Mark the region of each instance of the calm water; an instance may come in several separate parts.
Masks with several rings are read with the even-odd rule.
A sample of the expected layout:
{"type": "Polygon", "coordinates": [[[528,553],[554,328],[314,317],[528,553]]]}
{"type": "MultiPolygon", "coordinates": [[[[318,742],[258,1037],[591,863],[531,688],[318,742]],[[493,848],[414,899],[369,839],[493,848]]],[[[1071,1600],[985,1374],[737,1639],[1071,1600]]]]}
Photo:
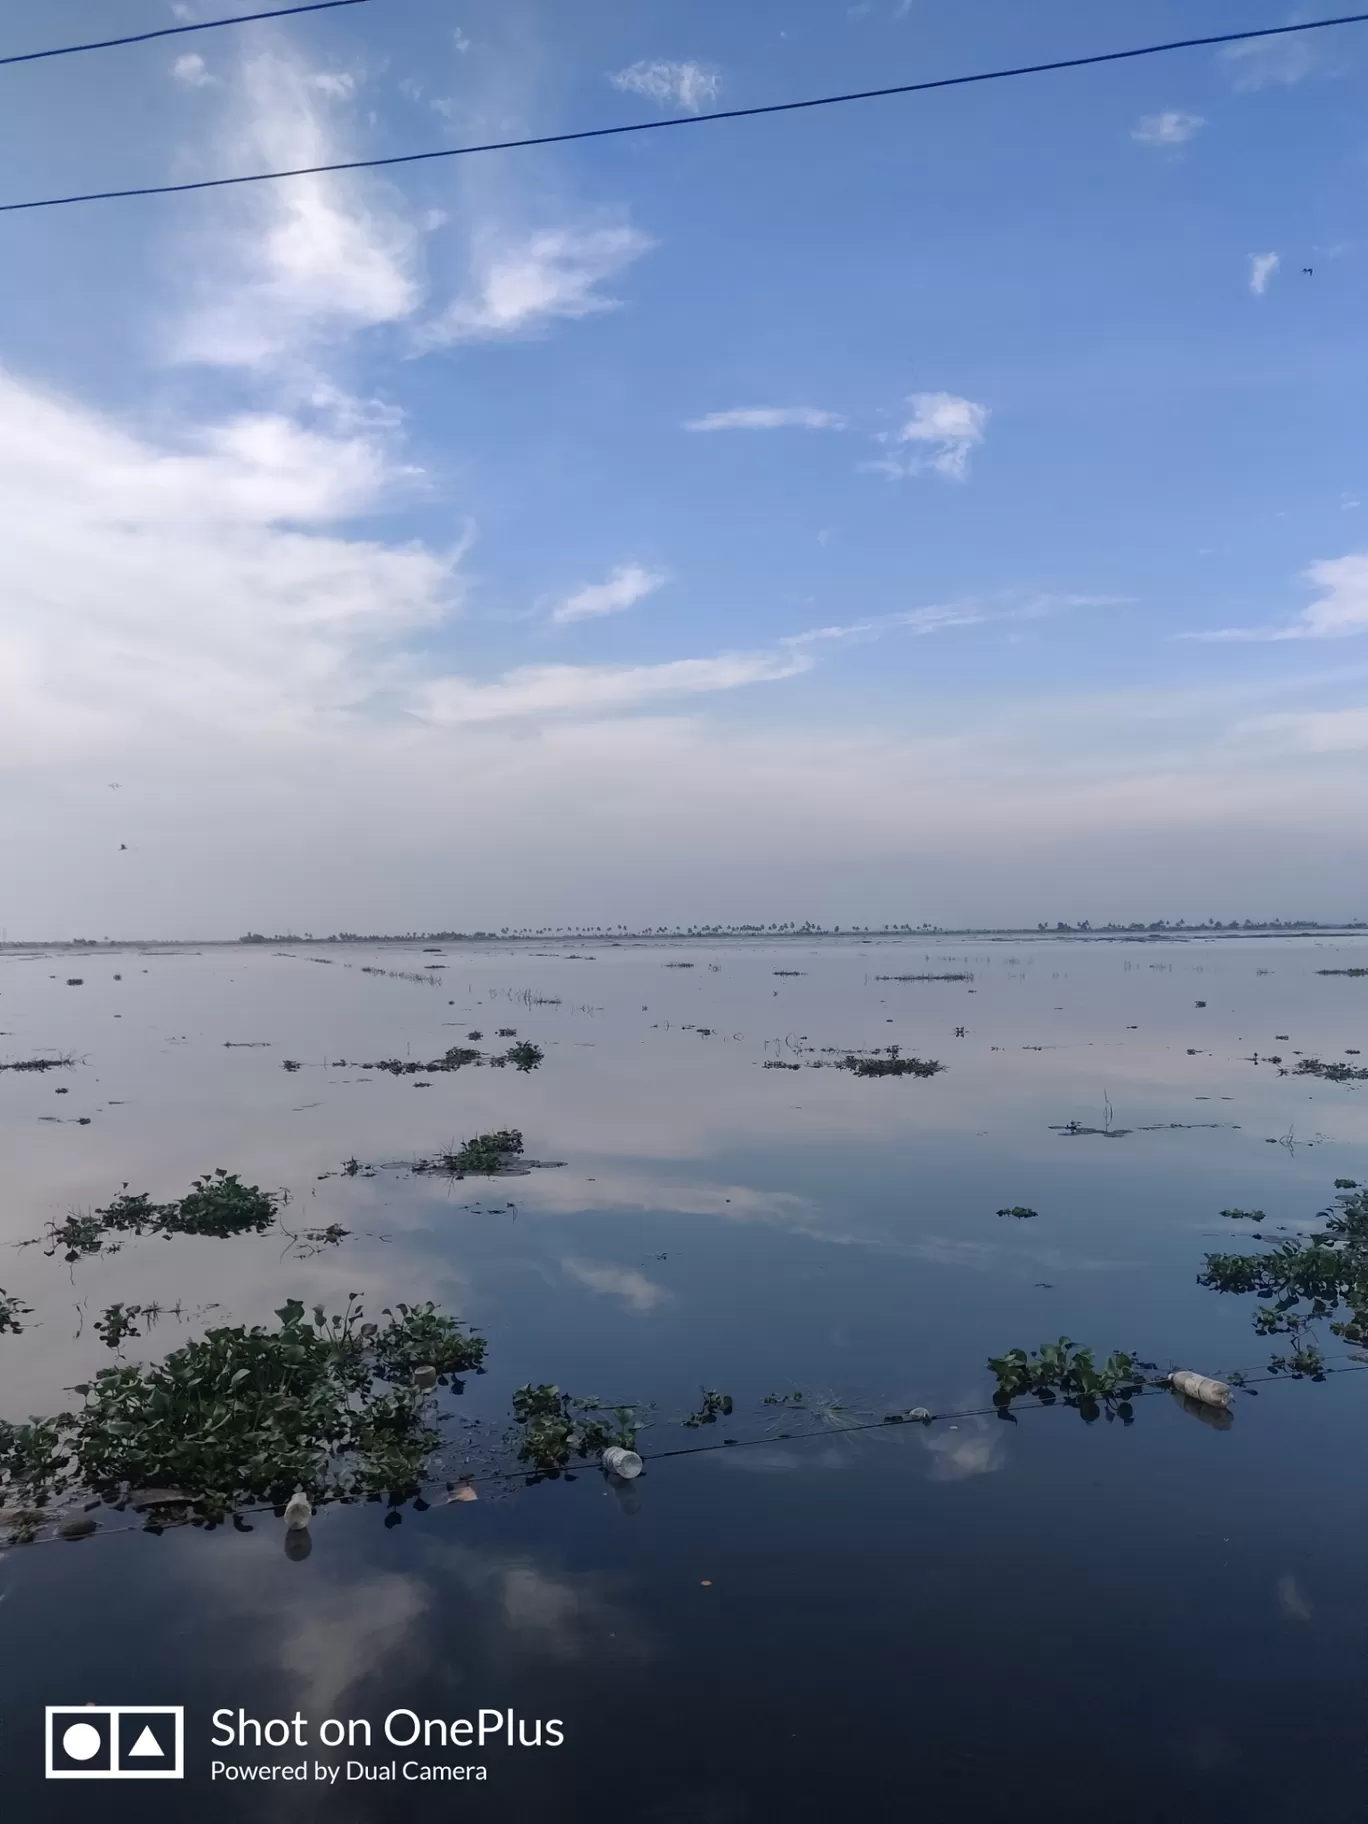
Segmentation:
{"type": "Polygon", "coordinates": [[[35,1307],[32,1328],[0,1339],[4,1416],[54,1411],[108,1356],[91,1323],[114,1300],[181,1306],[127,1351],[160,1354],[212,1321],[261,1322],[284,1300],[435,1298],[489,1335],[488,1370],[450,1402],[448,1475],[464,1467],[466,1418],[500,1430],[513,1388],[526,1380],[660,1407],[642,1452],[719,1447],[655,1460],[629,1491],[595,1472],[533,1486],[484,1480],[477,1503],[410,1509],[389,1529],[380,1506],[322,1512],[306,1561],[286,1558],[281,1523],[149,1536],[115,1512],[92,1541],[13,1547],[0,1555],[0,1791],[15,1818],[389,1820],[422,1805],[488,1819],[637,1817],[689,1824],[829,1816],[1046,1819],[1083,1802],[1112,1818],[1270,1819],[1357,1804],[1365,1768],[1365,1376],[1274,1382],[1240,1397],[1228,1431],[1197,1423],[1166,1395],[1138,1402],[1134,1425],[1085,1424],[1064,1408],[845,1434],[850,1419],[923,1405],[946,1415],[989,1405],[988,1355],[1058,1337],[1218,1373],[1265,1363],[1249,1299],[1221,1298],[1195,1284],[1203,1251],[1242,1244],[1220,1209],[1255,1205],[1292,1230],[1306,1227],[1341,1177],[1368,1179],[1368,1088],[1278,1075],[1268,1053],[1337,1059],[1368,1042],[1368,982],[1315,973],[1368,960],[1366,943],[1298,940],[1136,945],[821,942],[797,947],[593,946],[574,957],[520,950],[247,951],[0,957],[0,1060],[72,1049],[75,1070],[0,1077],[1,1239],[14,1243],[128,1185],[170,1199],[215,1165],[290,1194],[284,1224],[351,1230],[339,1249],[282,1259],[287,1237],[148,1240],[72,1268],[34,1248],[0,1254],[0,1284],[35,1307]],[[43,1784],[44,1704],[185,1704],[186,1784],[43,1784]],[[344,1158],[400,1163],[496,1126],[521,1128],[529,1156],[564,1165],[504,1181],[332,1176],[344,1158]],[[564,1747],[428,1751],[386,1745],[382,1719],[397,1708],[448,1721],[486,1708],[563,1721],[564,1747]],[[211,1782],[210,1763],[398,1762],[486,1764],[485,1785],[211,1782]],[[536,1073],[470,1069],[417,1084],[335,1062],[438,1054],[468,1032],[502,1025],[546,1048],[536,1073]],[[209,1717],[222,1706],[258,1717],[368,1718],[372,1749],[214,1749],[209,1717]],[[761,1068],[893,1042],[948,1066],[935,1079],[859,1080],[835,1070],[761,1068]],[[705,1385],[732,1393],[733,1420],[701,1432],[678,1425],[705,1385]],[[789,1422],[762,1396],[796,1390],[827,1413],[789,1422]],[[437,984],[362,973],[361,964],[439,972],[437,984]],[[970,982],[878,981],[920,970],[972,972],[970,982]],[[1062,1134],[1068,1121],[1128,1134],[1062,1134]]]}

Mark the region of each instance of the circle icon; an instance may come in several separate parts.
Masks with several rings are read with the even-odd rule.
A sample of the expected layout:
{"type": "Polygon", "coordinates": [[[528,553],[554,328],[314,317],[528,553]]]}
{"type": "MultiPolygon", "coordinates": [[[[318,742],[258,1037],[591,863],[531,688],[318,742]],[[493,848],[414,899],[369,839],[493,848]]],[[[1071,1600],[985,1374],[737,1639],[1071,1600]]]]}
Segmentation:
{"type": "Polygon", "coordinates": [[[89,1723],[74,1723],[66,1729],[62,1738],[63,1752],[72,1759],[83,1762],[90,1760],[100,1753],[103,1743],[100,1732],[89,1723]]]}

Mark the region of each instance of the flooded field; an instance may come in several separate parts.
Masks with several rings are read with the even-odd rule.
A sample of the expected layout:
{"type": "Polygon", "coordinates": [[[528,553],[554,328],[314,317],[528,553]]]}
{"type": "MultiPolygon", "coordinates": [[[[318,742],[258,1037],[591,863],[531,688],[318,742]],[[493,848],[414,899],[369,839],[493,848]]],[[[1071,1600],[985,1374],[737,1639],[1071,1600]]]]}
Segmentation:
{"type": "Polygon", "coordinates": [[[0,1493],[0,1786],[15,1817],[87,1817],[84,1787],[43,1785],[44,1705],[185,1705],[185,1786],[100,1786],[101,1817],[385,1821],[428,1801],[490,1819],[635,1817],[686,1824],[829,1815],[1043,1819],[1085,1802],[1117,1818],[1283,1819],[1315,1783],[1321,1806],[1352,1804],[1361,1786],[1366,1401],[1355,1316],[1368,1184],[1368,941],[1330,937],[1136,943],[816,940],[789,944],[228,948],[0,955],[0,1068],[0,1103],[0,1419],[69,1415],[40,1471],[32,1433],[0,1432],[8,1480],[0,1493]],[[218,1329],[260,1325],[269,1350],[293,1324],[325,1379],[345,1359],[352,1445],[309,1481],[310,1442],[281,1418],[290,1488],[242,1447],[183,1452],[189,1381],[142,1372],[218,1329]],[[1230,1409],[1187,1402],[1156,1381],[1181,1368],[1233,1382],[1230,1409]],[[303,1719],[304,1745],[239,1743],[238,1718],[303,1719]],[[597,1462],[603,1445],[636,1446],[644,1473],[610,1479],[597,1462]],[[312,1523],[289,1529],[283,1506],[295,1479],[310,1482],[312,1523]],[[320,1741],[327,1719],[369,1723],[371,1746],[320,1741]],[[451,1725],[502,1711],[480,1748],[451,1725]],[[202,1486],[156,1485],[167,1460],[202,1486]]]}

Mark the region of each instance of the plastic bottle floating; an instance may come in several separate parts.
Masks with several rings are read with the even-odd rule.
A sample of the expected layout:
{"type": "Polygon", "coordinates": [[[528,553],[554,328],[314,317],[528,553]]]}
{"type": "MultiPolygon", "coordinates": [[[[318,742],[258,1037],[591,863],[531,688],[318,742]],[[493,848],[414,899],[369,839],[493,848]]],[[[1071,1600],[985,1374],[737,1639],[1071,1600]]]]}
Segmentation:
{"type": "Polygon", "coordinates": [[[605,1471],[624,1480],[634,1479],[642,1473],[643,1461],[639,1454],[633,1450],[618,1446],[611,1446],[603,1451],[601,1461],[605,1471]]]}
{"type": "Polygon", "coordinates": [[[307,1529],[311,1522],[313,1511],[307,1496],[301,1487],[297,1487],[286,1506],[284,1516],[287,1530],[296,1531],[307,1529]]]}
{"type": "Polygon", "coordinates": [[[1203,1404],[1216,1407],[1230,1407],[1231,1389],[1228,1383],[1190,1371],[1174,1371],[1169,1377],[1169,1383],[1174,1390],[1203,1404]]]}

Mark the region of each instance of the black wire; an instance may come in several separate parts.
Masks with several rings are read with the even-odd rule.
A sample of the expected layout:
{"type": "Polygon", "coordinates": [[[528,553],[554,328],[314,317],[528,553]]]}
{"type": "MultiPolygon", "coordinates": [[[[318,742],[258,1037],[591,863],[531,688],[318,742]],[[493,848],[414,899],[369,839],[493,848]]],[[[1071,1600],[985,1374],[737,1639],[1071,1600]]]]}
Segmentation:
{"type": "Polygon", "coordinates": [[[161,28],[137,34],[104,40],[56,47],[44,50],[0,57],[0,66],[15,65],[88,51],[99,50],[260,20],[275,18],[363,3],[368,0],[310,0],[306,3],[265,11],[161,28]]]}
{"type": "Polygon", "coordinates": [[[386,167],[492,152],[570,143],[661,129],[778,114],[857,101],[896,96],[1135,59],[1178,50],[1216,46],[1338,26],[1368,22],[1368,12],[1300,23],[1190,38],[1116,51],[807,99],[678,116],[473,145],[188,182],[85,193],[0,204],[0,213],[65,206],[78,203],[184,193],[297,177],[386,167]]]}

